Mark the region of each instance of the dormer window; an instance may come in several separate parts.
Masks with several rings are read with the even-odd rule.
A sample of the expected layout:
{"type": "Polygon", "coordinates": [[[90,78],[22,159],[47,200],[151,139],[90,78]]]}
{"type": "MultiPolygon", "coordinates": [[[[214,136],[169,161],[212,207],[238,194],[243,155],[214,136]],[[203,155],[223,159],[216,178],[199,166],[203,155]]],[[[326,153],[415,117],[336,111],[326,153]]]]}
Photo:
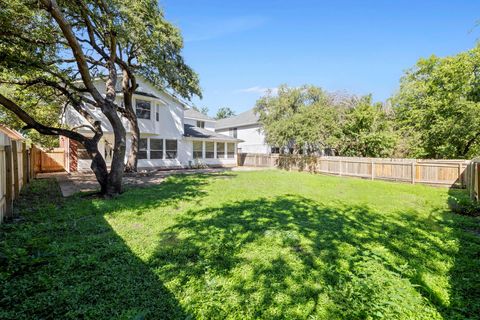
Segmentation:
{"type": "Polygon", "coordinates": [[[197,120],[196,122],[196,126],[200,128],[205,128],[205,121],[201,121],[197,120]]]}
{"type": "Polygon", "coordinates": [[[151,105],[150,101],[140,100],[136,100],[136,112],[137,118],[142,119],[150,119],[151,117],[151,105]]]}

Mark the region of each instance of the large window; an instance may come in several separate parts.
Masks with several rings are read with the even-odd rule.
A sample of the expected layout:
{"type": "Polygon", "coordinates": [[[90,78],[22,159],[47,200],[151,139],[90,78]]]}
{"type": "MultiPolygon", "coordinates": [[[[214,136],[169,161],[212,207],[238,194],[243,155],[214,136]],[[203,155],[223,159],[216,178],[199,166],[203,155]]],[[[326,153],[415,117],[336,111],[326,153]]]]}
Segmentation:
{"type": "Polygon", "coordinates": [[[225,143],[223,142],[218,142],[217,145],[217,158],[225,158],[225,143]]]}
{"type": "Polygon", "coordinates": [[[230,158],[234,158],[235,154],[235,144],[233,143],[227,143],[227,157],[230,158]]]}
{"type": "Polygon", "coordinates": [[[163,159],[163,139],[150,139],[150,159],[163,159]]]}
{"type": "Polygon", "coordinates": [[[214,142],[205,142],[205,158],[214,158],[214,142]]]}
{"type": "Polygon", "coordinates": [[[144,138],[139,140],[139,144],[137,156],[138,159],[147,159],[147,148],[148,142],[146,138],[144,138]]]}
{"type": "Polygon", "coordinates": [[[237,138],[237,128],[230,128],[229,131],[229,135],[232,137],[237,138]]]}
{"type": "Polygon", "coordinates": [[[141,100],[136,100],[136,112],[137,118],[142,119],[150,119],[151,117],[151,104],[149,101],[141,100]]]}
{"type": "Polygon", "coordinates": [[[205,128],[205,121],[196,121],[196,126],[200,128],[205,128]]]}
{"type": "Polygon", "coordinates": [[[177,140],[165,140],[166,142],[166,159],[173,159],[177,158],[177,140]]]}
{"type": "Polygon", "coordinates": [[[196,159],[201,159],[203,156],[203,142],[201,141],[193,141],[193,158],[196,159]]]}

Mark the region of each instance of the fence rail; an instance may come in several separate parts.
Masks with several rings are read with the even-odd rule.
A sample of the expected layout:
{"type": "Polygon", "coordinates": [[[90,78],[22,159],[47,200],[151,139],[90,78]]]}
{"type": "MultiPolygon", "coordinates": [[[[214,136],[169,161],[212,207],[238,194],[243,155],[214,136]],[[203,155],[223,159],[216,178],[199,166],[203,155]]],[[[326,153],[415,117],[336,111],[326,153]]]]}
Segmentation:
{"type": "Polygon", "coordinates": [[[470,160],[444,160],[412,159],[384,158],[329,157],[305,156],[292,155],[239,154],[239,166],[269,167],[276,167],[288,170],[307,171],[315,173],[320,173],[364,178],[374,180],[387,180],[408,182],[413,184],[417,183],[433,185],[438,185],[463,188],[467,187],[471,182],[471,176],[468,172],[470,160]]]}

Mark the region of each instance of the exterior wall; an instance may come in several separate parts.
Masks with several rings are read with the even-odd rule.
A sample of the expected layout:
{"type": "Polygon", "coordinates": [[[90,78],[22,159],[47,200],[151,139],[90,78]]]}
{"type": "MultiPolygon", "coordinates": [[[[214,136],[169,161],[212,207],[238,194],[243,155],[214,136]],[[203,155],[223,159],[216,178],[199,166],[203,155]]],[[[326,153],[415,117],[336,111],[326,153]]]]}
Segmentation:
{"type": "MultiPolygon", "coordinates": [[[[205,128],[206,130],[215,131],[215,121],[204,120],[198,119],[198,121],[204,121],[205,123],[205,128]]],[[[197,119],[189,118],[185,118],[184,122],[185,124],[189,124],[195,126],[197,125],[197,119]]]]}
{"type": "MultiPolygon", "coordinates": [[[[252,125],[250,126],[237,127],[237,138],[242,140],[245,142],[238,143],[239,152],[244,153],[258,153],[267,154],[271,152],[270,147],[265,142],[265,138],[263,133],[261,130],[259,125],[252,125]]],[[[216,132],[227,135],[229,135],[229,129],[227,128],[225,129],[220,129],[216,130],[216,132]]]]}
{"type": "MultiPolygon", "coordinates": [[[[194,164],[193,155],[193,148],[192,141],[183,136],[185,123],[196,126],[197,119],[192,118],[184,119],[184,106],[178,101],[162,91],[158,90],[147,82],[139,79],[137,91],[148,94],[155,95],[157,98],[137,94],[133,96],[133,101],[134,107],[136,99],[150,101],[151,105],[150,119],[138,119],[141,138],[168,139],[172,139],[177,140],[177,159],[138,159],[138,169],[146,169],[172,167],[188,167],[194,164]],[[159,115],[158,122],[156,115],[157,111],[159,115]]],[[[107,142],[113,146],[113,131],[109,122],[100,111],[93,107],[88,110],[93,116],[101,121],[104,135],[99,143],[99,151],[103,156],[105,153],[105,143],[107,142]]],[[[67,108],[65,115],[64,122],[73,127],[84,125],[88,125],[88,122],[72,108],[67,108]]],[[[85,159],[79,159],[71,155],[69,158],[70,170],[86,171],[90,171],[91,160],[85,159]]],[[[231,166],[236,164],[236,159],[204,159],[205,165],[222,165],[231,166]]],[[[131,132],[129,123],[126,119],[122,119],[127,132],[126,161],[131,148],[131,132]]],[[[205,122],[205,129],[215,132],[215,120],[197,120],[205,122]]],[[[101,93],[105,92],[105,84],[102,80],[94,83],[101,93]]],[[[79,132],[88,135],[92,133],[85,129],[79,132]]],[[[73,153],[70,149],[70,155],[77,154],[76,147],[73,153]]],[[[116,101],[121,105],[121,96],[119,96],[116,101]]],[[[122,91],[119,84],[118,91],[122,91]]]]}

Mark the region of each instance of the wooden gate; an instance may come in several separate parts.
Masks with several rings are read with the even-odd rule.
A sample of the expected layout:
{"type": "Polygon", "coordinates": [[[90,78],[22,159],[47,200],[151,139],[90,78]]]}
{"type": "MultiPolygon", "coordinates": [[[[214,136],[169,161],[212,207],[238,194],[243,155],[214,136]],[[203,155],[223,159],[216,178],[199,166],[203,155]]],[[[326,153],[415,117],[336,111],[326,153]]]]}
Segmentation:
{"type": "Polygon", "coordinates": [[[55,148],[44,150],[34,147],[32,150],[34,162],[34,173],[61,172],[65,170],[65,153],[64,148],[55,148]]]}

